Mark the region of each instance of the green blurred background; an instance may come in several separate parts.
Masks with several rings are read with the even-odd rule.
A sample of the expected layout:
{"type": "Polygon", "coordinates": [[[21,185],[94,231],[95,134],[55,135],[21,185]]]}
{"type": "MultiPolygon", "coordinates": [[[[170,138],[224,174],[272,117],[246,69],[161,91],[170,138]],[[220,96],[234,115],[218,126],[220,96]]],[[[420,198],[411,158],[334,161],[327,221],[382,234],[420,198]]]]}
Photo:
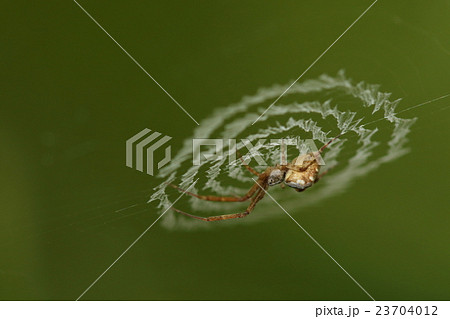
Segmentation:
{"type": "MultiPolygon", "coordinates": [[[[75,299],[158,217],[156,207],[144,204],[159,180],[125,167],[125,140],[145,127],[173,136],[172,147],[174,154],[196,126],[73,1],[3,1],[1,15],[0,161],[0,299],[75,299]]],[[[80,0],[80,4],[199,121],[209,115],[216,107],[225,106],[262,87],[295,79],[370,5],[371,1],[352,0],[338,1],[92,1],[80,0]]],[[[448,98],[403,113],[401,117],[419,117],[409,136],[411,153],[358,180],[343,194],[294,213],[297,219],[376,300],[450,299],[450,262],[448,151],[450,102],[448,98]]],[[[272,211],[283,216],[269,222],[201,231],[169,231],[156,224],[82,299],[114,299],[187,300],[201,299],[248,300],[368,300],[367,295],[280,210],[272,211]]],[[[305,79],[344,69],[350,78],[381,84],[381,89],[403,99],[398,110],[450,93],[450,1],[380,1],[306,74],[305,79]]]]}

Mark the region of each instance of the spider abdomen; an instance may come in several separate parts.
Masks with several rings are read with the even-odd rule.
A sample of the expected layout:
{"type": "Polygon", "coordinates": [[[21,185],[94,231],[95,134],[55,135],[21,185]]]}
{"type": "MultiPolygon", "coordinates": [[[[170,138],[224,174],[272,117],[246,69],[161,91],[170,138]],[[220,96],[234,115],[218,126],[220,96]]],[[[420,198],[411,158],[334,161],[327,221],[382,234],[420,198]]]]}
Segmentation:
{"type": "Polygon", "coordinates": [[[309,187],[311,187],[317,180],[320,167],[315,156],[311,153],[304,155],[297,158],[292,162],[292,166],[287,172],[285,178],[285,184],[299,191],[302,191],[309,187]]]}

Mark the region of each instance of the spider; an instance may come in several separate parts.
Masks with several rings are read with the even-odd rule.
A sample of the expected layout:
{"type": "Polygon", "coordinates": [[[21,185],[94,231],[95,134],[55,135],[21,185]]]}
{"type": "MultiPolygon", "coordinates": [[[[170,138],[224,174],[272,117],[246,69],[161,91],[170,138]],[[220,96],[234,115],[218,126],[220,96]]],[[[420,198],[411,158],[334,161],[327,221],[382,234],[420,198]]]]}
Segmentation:
{"type": "Polygon", "coordinates": [[[264,172],[259,173],[253,168],[247,164],[241,159],[247,170],[258,177],[255,183],[244,196],[240,197],[219,196],[211,195],[201,195],[189,192],[173,184],[168,184],[172,187],[186,194],[203,200],[223,202],[242,202],[251,199],[251,203],[244,212],[205,217],[198,216],[187,213],[172,207],[173,210],[186,216],[204,221],[214,221],[245,217],[251,213],[257,204],[265,195],[268,188],[283,182],[288,186],[293,188],[298,192],[302,192],[320,180],[328,171],[328,170],[319,175],[320,166],[318,160],[318,156],[322,153],[324,149],[342,135],[338,135],[320,148],[317,152],[312,152],[296,157],[291,163],[285,164],[278,164],[272,167],[268,167],[264,172]]]}

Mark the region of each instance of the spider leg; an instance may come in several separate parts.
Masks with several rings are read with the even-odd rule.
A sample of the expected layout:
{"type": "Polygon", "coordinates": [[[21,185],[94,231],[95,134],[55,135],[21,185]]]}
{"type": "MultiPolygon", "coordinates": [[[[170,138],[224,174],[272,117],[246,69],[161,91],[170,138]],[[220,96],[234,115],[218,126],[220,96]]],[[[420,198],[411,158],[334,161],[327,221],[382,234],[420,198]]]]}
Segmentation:
{"type": "Polygon", "coordinates": [[[314,183],[316,183],[331,170],[337,165],[338,164],[336,164],[325,171],[319,174],[316,179],[314,183]]]}
{"type": "MultiPolygon", "coordinates": [[[[259,202],[265,195],[265,190],[263,189],[259,189],[256,194],[252,201],[248,207],[245,211],[241,213],[227,214],[214,216],[204,217],[194,215],[184,212],[173,207],[171,209],[186,216],[197,219],[205,221],[214,221],[232,219],[237,218],[241,218],[245,217],[251,213],[255,207],[258,201],[259,202]]],[[[255,185],[259,188],[258,184],[255,185]]]]}
{"type": "Polygon", "coordinates": [[[300,172],[304,171],[304,169],[300,169],[299,166],[291,164],[292,163],[287,163],[289,164],[283,165],[280,166],[287,170],[291,170],[293,171],[300,172]]]}
{"type": "Polygon", "coordinates": [[[253,174],[257,176],[261,175],[259,174],[261,173],[259,173],[253,168],[246,163],[245,162],[242,158],[242,156],[237,150],[236,152],[239,157],[239,158],[247,170],[251,172],[253,174]]]}
{"type": "Polygon", "coordinates": [[[242,202],[247,200],[254,195],[254,194],[258,189],[258,184],[253,185],[245,195],[241,197],[222,196],[208,195],[201,195],[190,192],[187,191],[173,184],[168,184],[172,187],[188,195],[204,200],[210,201],[229,202],[242,202]]]}
{"type": "Polygon", "coordinates": [[[345,133],[342,133],[333,138],[327,143],[324,145],[319,149],[319,153],[322,153],[325,148],[326,148],[337,139],[345,133]]]}

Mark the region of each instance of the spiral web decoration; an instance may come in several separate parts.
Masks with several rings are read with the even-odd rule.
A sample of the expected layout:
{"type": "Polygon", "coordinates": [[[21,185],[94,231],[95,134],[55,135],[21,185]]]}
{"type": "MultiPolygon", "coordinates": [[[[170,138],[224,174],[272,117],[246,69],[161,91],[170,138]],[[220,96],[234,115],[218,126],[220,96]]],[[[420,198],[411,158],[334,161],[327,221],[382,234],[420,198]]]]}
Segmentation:
{"type": "MultiPolygon", "coordinates": [[[[344,191],[357,178],[377,169],[381,164],[394,160],[408,152],[405,146],[410,128],[416,119],[404,119],[396,117],[395,110],[400,100],[390,101],[390,93],[379,92],[379,86],[360,82],[355,84],[341,71],[335,76],[322,75],[318,78],[293,85],[278,104],[273,106],[253,125],[254,120],[290,85],[280,85],[259,89],[255,95],[243,97],[239,102],[216,110],[195,129],[192,137],[186,139],[181,149],[166,167],[159,170],[159,176],[163,181],[156,189],[148,202],[157,202],[162,213],[178,195],[177,191],[167,186],[168,181],[177,184],[186,189],[199,177],[199,181],[190,191],[202,194],[215,194],[221,196],[243,195],[253,184],[252,176],[237,160],[230,165],[228,156],[202,161],[201,166],[193,166],[192,139],[237,139],[237,150],[246,150],[240,139],[248,139],[256,148],[268,165],[273,166],[280,162],[280,148],[278,144],[270,143],[270,139],[313,139],[318,148],[339,134],[343,135],[330,145],[322,155],[326,165],[320,171],[330,171],[319,183],[302,193],[298,193],[288,187],[283,190],[275,185],[268,190],[284,208],[294,215],[307,207],[344,191]],[[257,143],[261,139],[266,139],[265,143],[257,143]]],[[[163,218],[162,224],[167,228],[188,229],[243,224],[283,216],[267,195],[247,218],[213,223],[203,222],[169,211],[163,218]]],[[[237,203],[207,202],[186,195],[174,206],[196,215],[206,216],[244,211],[249,202],[237,203]]],[[[304,144],[288,147],[288,162],[304,150],[304,144]]],[[[228,143],[223,142],[223,154],[229,152],[228,143]]],[[[253,167],[261,172],[267,167],[253,167]]],[[[251,160],[247,153],[242,159],[251,160]]],[[[255,165],[256,161],[252,160],[249,165],[255,165]]]]}

